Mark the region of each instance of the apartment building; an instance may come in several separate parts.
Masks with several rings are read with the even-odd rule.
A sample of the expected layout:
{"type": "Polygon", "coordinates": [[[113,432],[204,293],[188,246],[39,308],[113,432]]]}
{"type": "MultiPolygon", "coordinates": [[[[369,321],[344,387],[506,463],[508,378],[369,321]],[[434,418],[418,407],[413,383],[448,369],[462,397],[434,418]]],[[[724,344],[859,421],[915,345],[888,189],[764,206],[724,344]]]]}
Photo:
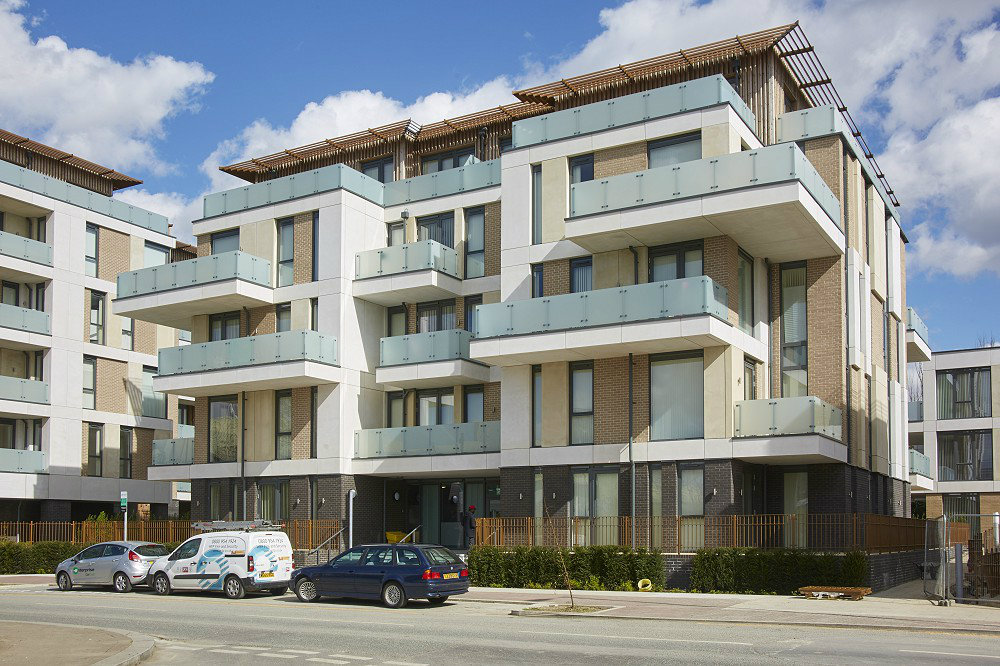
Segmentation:
{"type": "Polygon", "coordinates": [[[192,332],[190,346],[161,350],[154,390],[194,398],[195,437],[171,443],[150,478],[192,481],[192,517],[347,518],[353,507],[355,537],[380,540],[382,532],[419,530],[423,540],[462,546],[461,509],[474,504],[477,516],[576,517],[592,543],[615,539],[600,524],[630,514],[646,517],[872,512],[905,516],[910,506],[904,415],[906,410],[905,243],[892,191],[830,80],[812,75],[821,65],[799,26],[788,25],[515,92],[515,103],[423,126],[406,120],[221,168],[249,184],[204,197],[204,218],[194,222],[197,259],[121,275],[114,313],[192,332]]]}
{"type": "MultiPolygon", "coordinates": [[[[1000,456],[997,449],[1000,436],[1000,347],[935,352],[909,365],[909,438],[910,478],[913,491],[913,515],[934,518],[946,514],[953,516],[964,514],[991,514],[1000,512],[1000,456]]],[[[926,329],[918,320],[916,327],[926,335],[926,329]]]]}
{"type": "Polygon", "coordinates": [[[179,334],[172,329],[113,315],[110,304],[117,294],[116,277],[122,271],[168,263],[176,245],[165,217],[111,198],[113,192],[141,181],[10,132],[0,131],[0,369],[0,520],[76,521],[100,512],[115,513],[124,490],[134,515],[166,517],[188,499],[184,487],[148,479],[154,437],[172,437],[178,400],[152,391],[158,348],[176,346],[179,334]]]}

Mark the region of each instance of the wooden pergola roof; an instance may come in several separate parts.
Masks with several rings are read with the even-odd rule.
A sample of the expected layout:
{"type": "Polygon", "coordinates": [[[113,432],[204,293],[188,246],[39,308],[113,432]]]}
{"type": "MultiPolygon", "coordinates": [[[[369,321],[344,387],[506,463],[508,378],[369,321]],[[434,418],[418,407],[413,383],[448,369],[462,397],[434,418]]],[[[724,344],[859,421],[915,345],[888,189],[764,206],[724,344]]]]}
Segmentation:
{"type": "Polygon", "coordinates": [[[72,154],[57,149],[5,130],[0,129],[0,142],[5,143],[91,173],[112,182],[112,190],[117,190],[140,184],[144,182],[114,170],[89,161],[72,154]]]}

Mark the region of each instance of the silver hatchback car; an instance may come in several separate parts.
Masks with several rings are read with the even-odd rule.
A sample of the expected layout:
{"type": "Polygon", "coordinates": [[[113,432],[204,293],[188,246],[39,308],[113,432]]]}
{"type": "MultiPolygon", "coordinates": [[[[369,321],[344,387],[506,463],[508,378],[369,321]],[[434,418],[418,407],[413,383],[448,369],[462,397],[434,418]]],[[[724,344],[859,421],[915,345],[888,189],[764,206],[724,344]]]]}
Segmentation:
{"type": "Polygon", "coordinates": [[[67,591],[76,586],[113,586],[117,592],[129,592],[134,585],[145,583],[150,566],[157,558],[169,554],[169,550],[164,546],[156,543],[136,541],[115,541],[101,543],[87,548],[71,558],[60,563],[55,572],[57,584],[60,590],[67,591]]]}

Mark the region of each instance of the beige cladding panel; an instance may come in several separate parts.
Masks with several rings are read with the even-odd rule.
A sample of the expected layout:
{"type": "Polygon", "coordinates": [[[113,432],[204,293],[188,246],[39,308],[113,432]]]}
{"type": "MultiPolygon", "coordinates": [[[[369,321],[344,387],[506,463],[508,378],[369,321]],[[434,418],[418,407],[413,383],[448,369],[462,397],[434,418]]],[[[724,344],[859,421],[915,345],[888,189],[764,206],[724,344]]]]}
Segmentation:
{"type": "Polygon", "coordinates": [[[207,342],[209,338],[209,315],[197,315],[192,317],[191,332],[191,341],[193,344],[207,342]]]}
{"type": "MultiPolygon", "coordinates": [[[[635,259],[628,249],[593,254],[593,289],[599,289],[630,285],[634,283],[636,271],[635,259]]],[[[644,246],[637,248],[639,283],[646,282],[646,266],[647,248],[644,246]]]]}
{"type": "Polygon", "coordinates": [[[742,352],[732,347],[720,347],[705,348],[704,353],[704,437],[709,438],[724,438],[733,436],[734,428],[733,424],[736,395],[742,399],[742,368],[743,356],[742,352]]]}
{"type": "Polygon", "coordinates": [[[272,271],[274,270],[277,236],[275,219],[268,219],[240,226],[240,249],[244,252],[267,260],[272,263],[272,271]]]}
{"type": "Polygon", "coordinates": [[[141,237],[135,236],[129,236],[129,270],[138,270],[144,268],[145,256],[145,242],[141,237]]]}
{"type": "Polygon", "coordinates": [[[156,325],[155,334],[155,340],[156,350],[177,346],[177,331],[175,329],[161,325],[156,325]]]}
{"type": "Polygon", "coordinates": [[[562,362],[542,364],[542,394],[543,398],[541,446],[563,446],[568,444],[569,436],[569,383],[568,363],[562,362]]]}
{"type": "Polygon", "coordinates": [[[566,158],[561,157],[542,162],[542,242],[553,242],[564,239],[565,234],[565,219],[568,213],[569,174],[566,158]]]}
{"type": "Polygon", "coordinates": [[[716,125],[706,126],[702,128],[701,138],[702,142],[702,159],[740,152],[742,147],[742,141],[740,136],[732,125],[727,123],[716,125]]]}
{"type": "Polygon", "coordinates": [[[27,363],[25,352],[18,350],[0,349],[0,374],[7,377],[25,378],[26,374],[27,363]]]}
{"type": "Polygon", "coordinates": [[[119,478],[120,474],[120,426],[116,424],[107,423],[103,425],[103,447],[101,459],[102,459],[102,477],[107,478],[119,478]]]}
{"type": "Polygon", "coordinates": [[[880,197],[872,197],[872,206],[873,210],[869,217],[870,228],[869,237],[871,241],[870,256],[872,290],[884,301],[887,295],[887,287],[886,246],[887,245],[884,204],[880,197]]]}
{"type": "MultiPolygon", "coordinates": [[[[993,365],[990,374],[991,380],[992,408],[992,414],[994,418],[1000,418],[1000,365],[993,365]]],[[[1000,479],[1000,475],[994,478],[1000,479]]],[[[1000,458],[995,458],[995,460],[1000,460],[1000,458]]],[[[993,440],[997,441],[996,436],[993,440]]]]}
{"type": "Polygon", "coordinates": [[[246,434],[247,460],[254,461],[266,461],[273,460],[275,451],[274,438],[274,391],[267,390],[246,392],[246,434]]]}
{"type": "Polygon", "coordinates": [[[297,299],[291,301],[291,330],[310,330],[311,299],[297,299]]]}
{"type": "Polygon", "coordinates": [[[2,231],[24,237],[31,237],[29,223],[26,217],[5,211],[4,212],[4,227],[2,231]]]}

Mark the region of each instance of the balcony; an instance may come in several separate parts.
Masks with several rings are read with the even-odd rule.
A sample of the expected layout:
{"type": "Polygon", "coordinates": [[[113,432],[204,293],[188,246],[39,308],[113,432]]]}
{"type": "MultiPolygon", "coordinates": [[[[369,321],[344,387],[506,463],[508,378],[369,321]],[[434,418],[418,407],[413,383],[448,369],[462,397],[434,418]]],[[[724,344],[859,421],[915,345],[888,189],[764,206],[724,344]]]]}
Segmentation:
{"type": "Polygon", "coordinates": [[[908,451],[909,455],[909,478],[913,488],[921,490],[934,490],[934,484],[931,474],[931,465],[930,458],[926,455],[914,449],[910,448],[908,451]]]}
{"type": "Polygon", "coordinates": [[[846,461],[846,448],[842,443],[842,411],[817,398],[810,396],[737,401],[735,406],[733,452],[733,457],[760,463],[781,464],[846,461]]]}
{"type": "Polygon", "coordinates": [[[5,400],[48,405],[49,403],[49,386],[48,382],[32,380],[6,376],[0,376],[0,400],[5,400]]]}
{"type": "Polygon", "coordinates": [[[501,182],[500,159],[494,159],[489,161],[475,162],[468,165],[385,184],[383,205],[387,207],[492,187],[498,187],[501,182]]]}
{"type": "Polygon", "coordinates": [[[153,382],[153,391],[194,396],[218,395],[227,392],[233,393],[248,390],[280,389],[311,386],[323,383],[339,383],[341,376],[338,360],[338,345],[335,337],[308,330],[298,330],[266,335],[262,335],[161,349],[158,356],[158,373],[153,382]]]}
{"type": "Polygon", "coordinates": [[[376,371],[376,382],[402,389],[461,384],[480,384],[490,381],[489,367],[470,359],[469,350],[472,334],[466,330],[455,329],[418,334],[380,338],[380,364],[376,371]]]}
{"type": "MultiPolygon", "coordinates": [[[[51,268],[53,264],[52,246],[46,243],[24,237],[8,232],[0,231],[0,255],[13,258],[16,262],[6,262],[2,269],[3,273],[13,279],[21,281],[36,281],[38,276],[51,277],[51,268]]],[[[0,160],[0,165],[6,164],[0,160]]]]}
{"type": "Polygon", "coordinates": [[[33,349],[42,349],[51,345],[50,314],[41,311],[13,306],[0,303],[0,340],[4,341],[4,347],[28,350],[33,349]]]}
{"type": "Polygon", "coordinates": [[[273,303],[271,284],[271,261],[238,251],[234,251],[123,273],[117,277],[117,297],[113,302],[113,313],[189,331],[192,316],[261,306],[273,303]]]}
{"type": "Polygon", "coordinates": [[[753,256],[766,256],[773,261],[788,261],[841,254],[843,243],[839,202],[796,144],[782,144],[570,185],[570,215],[566,222],[566,237],[595,253],[641,245],[649,246],[719,235],[729,235],[753,256]]]}
{"type": "Polygon", "coordinates": [[[193,464],[194,448],[194,437],[183,437],[181,438],[153,440],[152,449],[152,465],[157,466],[188,465],[193,464]]]}
{"type": "Polygon", "coordinates": [[[929,334],[927,326],[912,307],[907,307],[906,320],[907,362],[923,362],[930,361],[932,352],[929,345],[929,334]]]}
{"type": "Polygon", "coordinates": [[[912,423],[917,422],[921,422],[924,420],[923,415],[923,401],[908,401],[908,422],[912,423]]]}
{"type": "Polygon", "coordinates": [[[436,472],[483,471],[494,469],[499,465],[500,437],[500,421],[361,430],[355,432],[355,473],[389,473],[432,474],[436,472]],[[483,454],[495,454],[496,461],[483,454]],[[362,464],[356,461],[369,461],[362,464]]]}
{"type": "Polygon", "coordinates": [[[46,453],[42,451],[0,448],[0,472],[22,473],[31,474],[47,473],[48,469],[46,453]]]}
{"type": "Polygon", "coordinates": [[[729,323],[727,290],[707,276],[680,279],[540,298],[518,300],[478,306],[478,333],[469,348],[473,359],[500,366],[620,356],[633,352],[641,354],[688,350],[720,345],[735,344],[755,352],[755,356],[765,353],[763,345],[729,323]]]}
{"type": "Polygon", "coordinates": [[[431,239],[417,242],[356,253],[353,293],[355,297],[384,306],[397,305],[404,302],[419,302],[438,299],[451,298],[462,295],[461,284],[458,269],[458,253],[453,249],[431,239]]]}

